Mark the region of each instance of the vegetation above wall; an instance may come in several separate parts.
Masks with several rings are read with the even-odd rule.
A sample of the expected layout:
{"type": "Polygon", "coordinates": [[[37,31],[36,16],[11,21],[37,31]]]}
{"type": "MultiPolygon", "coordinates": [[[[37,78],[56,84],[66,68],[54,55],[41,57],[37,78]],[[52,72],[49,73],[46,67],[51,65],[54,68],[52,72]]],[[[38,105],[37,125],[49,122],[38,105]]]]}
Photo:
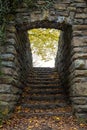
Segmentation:
{"type": "Polygon", "coordinates": [[[52,66],[54,63],[54,62],[56,55],[58,47],[58,42],[60,34],[60,31],[59,31],[55,29],[49,29],[43,28],[45,29],[40,28],[38,29],[33,29],[28,31],[30,43],[31,43],[31,47],[33,56],[33,65],[36,66],[41,66],[47,64],[49,64],[51,62],[53,63],[48,66],[52,66]]]}
{"type": "Polygon", "coordinates": [[[52,2],[53,4],[54,0],[45,0],[45,2],[40,0],[0,0],[0,43],[4,42],[3,41],[3,39],[5,39],[4,35],[5,31],[5,24],[9,21],[8,18],[9,17],[8,14],[14,14],[17,7],[23,3],[26,3],[29,7],[30,8],[37,7],[37,8],[41,7],[42,10],[43,8],[46,9],[50,7],[51,5],[52,7],[52,2]]]}

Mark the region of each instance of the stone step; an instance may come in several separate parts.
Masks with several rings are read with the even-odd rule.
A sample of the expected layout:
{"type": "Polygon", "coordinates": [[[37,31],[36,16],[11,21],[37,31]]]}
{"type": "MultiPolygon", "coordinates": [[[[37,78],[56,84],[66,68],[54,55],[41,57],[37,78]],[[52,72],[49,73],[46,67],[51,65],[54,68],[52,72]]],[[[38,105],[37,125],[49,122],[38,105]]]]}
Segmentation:
{"type": "Polygon", "coordinates": [[[54,76],[53,74],[49,74],[49,75],[44,74],[38,75],[40,74],[33,74],[35,75],[30,75],[27,77],[32,78],[37,78],[35,77],[42,78],[51,78],[52,77],[53,78],[54,77],[59,79],[59,76],[54,76]]]}
{"type": "Polygon", "coordinates": [[[55,70],[33,70],[33,72],[38,73],[55,73],[59,75],[59,73],[55,70]]]}
{"type": "Polygon", "coordinates": [[[42,103],[34,104],[28,104],[24,103],[26,104],[21,104],[21,107],[24,108],[28,108],[33,110],[36,109],[54,109],[60,107],[64,107],[69,106],[65,103],[67,102],[63,103],[53,103],[45,104],[47,103],[41,104],[42,103]]]}
{"type": "Polygon", "coordinates": [[[45,74],[50,73],[55,73],[59,75],[57,71],[53,70],[33,70],[34,73],[47,73],[45,74]]]}
{"type": "Polygon", "coordinates": [[[29,82],[30,80],[43,81],[60,81],[60,79],[51,77],[47,78],[49,77],[45,78],[47,77],[29,77],[29,82]]]}
{"type": "Polygon", "coordinates": [[[44,89],[54,89],[52,90],[57,89],[63,89],[63,87],[58,85],[59,84],[51,84],[45,85],[41,84],[37,85],[39,84],[29,84],[29,88],[44,89]]]}
{"type": "Polygon", "coordinates": [[[56,113],[52,112],[48,112],[36,113],[29,113],[25,112],[27,113],[23,112],[21,112],[17,114],[21,115],[20,116],[28,118],[30,117],[37,116],[43,117],[46,116],[50,116],[48,117],[52,116],[50,117],[55,116],[69,117],[73,115],[72,114],[71,112],[54,112],[56,113]]]}
{"type": "MultiPolygon", "coordinates": [[[[40,76],[51,76],[55,75],[55,74],[50,72],[49,73],[47,72],[42,72],[44,73],[40,72],[39,73],[35,73],[35,75],[40,76]]],[[[59,77],[59,75],[56,74],[56,75],[57,76],[59,77]]]]}
{"type": "Polygon", "coordinates": [[[67,109],[70,105],[68,101],[68,96],[66,94],[64,87],[60,85],[60,79],[58,74],[55,70],[55,68],[51,68],[47,67],[48,68],[40,67],[41,68],[34,67],[33,70],[33,74],[30,74],[28,78],[29,79],[27,83],[27,87],[24,88],[23,93],[20,100],[17,105],[19,107],[20,105],[20,112],[18,112],[19,115],[25,117],[29,118],[31,116],[64,116],[69,116],[71,115],[71,111],[72,110],[68,111],[70,109],[67,109]]]}
{"type": "Polygon", "coordinates": [[[55,90],[51,89],[43,89],[45,90],[41,89],[39,90],[37,89],[32,89],[28,91],[25,92],[29,94],[29,93],[32,94],[42,94],[40,95],[49,94],[61,94],[59,93],[64,94],[65,93],[64,90],[60,89],[53,89],[55,90]]]}
{"type": "Polygon", "coordinates": [[[49,71],[45,70],[41,71],[42,70],[38,71],[40,70],[36,71],[35,70],[30,74],[34,73],[35,74],[43,73],[44,74],[55,74],[59,75],[58,72],[54,71],[49,71]]]}
{"type": "Polygon", "coordinates": [[[51,95],[47,96],[49,95],[43,95],[45,96],[41,95],[34,94],[36,95],[30,95],[29,97],[29,94],[21,97],[26,101],[26,100],[37,101],[52,101],[61,100],[59,101],[63,100],[67,100],[68,97],[67,97],[63,95],[51,95]]]}
{"type": "Polygon", "coordinates": [[[33,85],[34,84],[39,84],[37,85],[42,84],[58,84],[60,82],[58,81],[40,81],[35,80],[31,81],[28,81],[28,83],[33,85]]]}
{"type": "Polygon", "coordinates": [[[48,71],[55,71],[55,68],[45,67],[33,67],[33,70],[36,71],[45,71],[43,70],[48,71]]]}
{"type": "Polygon", "coordinates": [[[52,104],[65,103],[68,105],[71,103],[69,102],[68,102],[63,99],[59,100],[57,100],[49,101],[51,100],[47,101],[43,101],[45,100],[40,101],[30,100],[26,99],[26,102],[25,99],[20,99],[22,100],[17,103],[20,104],[25,104],[27,101],[27,104],[35,104],[33,105],[38,104],[50,104],[51,103],[52,104]]]}

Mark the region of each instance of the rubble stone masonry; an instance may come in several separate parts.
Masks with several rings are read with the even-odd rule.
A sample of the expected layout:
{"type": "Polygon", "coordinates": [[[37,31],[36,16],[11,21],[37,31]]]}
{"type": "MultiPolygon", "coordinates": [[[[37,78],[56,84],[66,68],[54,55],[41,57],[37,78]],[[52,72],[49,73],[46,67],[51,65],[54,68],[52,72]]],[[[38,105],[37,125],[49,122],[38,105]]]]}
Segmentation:
{"type": "MultiPolygon", "coordinates": [[[[73,114],[74,112],[77,117],[81,117],[85,118],[87,115],[87,4],[85,0],[55,0],[55,1],[51,7],[47,9],[35,8],[32,9],[28,8],[26,4],[23,4],[17,9],[13,19],[9,21],[9,22],[6,29],[6,43],[1,45],[0,46],[0,62],[1,66],[0,69],[2,73],[1,72],[0,79],[0,111],[1,115],[7,115],[12,112],[23,90],[24,84],[26,84],[27,78],[27,73],[32,72],[30,72],[32,67],[32,56],[29,44],[27,30],[35,28],[54,28],[60,30],[61,30],[61,34],[60,39],[58,45],[58,52],[56,57],[55,66],[58,71],[60,75],[61,81],[61,86],[62,84],[65,88],[72,104],[72,108],[73,114]]],[[[45,5],[45,1],[43,0],[38,0],[38,4],[40,8],[43,5],[45,5]]]]}

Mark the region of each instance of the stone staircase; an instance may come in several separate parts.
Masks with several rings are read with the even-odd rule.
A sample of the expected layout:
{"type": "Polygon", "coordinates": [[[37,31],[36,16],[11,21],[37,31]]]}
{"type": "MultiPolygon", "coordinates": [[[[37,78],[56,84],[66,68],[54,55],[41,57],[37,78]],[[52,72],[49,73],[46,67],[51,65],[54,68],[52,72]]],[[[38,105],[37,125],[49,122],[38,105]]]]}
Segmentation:
{"type": "Polygon", "coordinates": [[[49,116],[70,116],[71,114],[71,108],[67,99],[68,99],[67,95],[64,89],[60,84],[60,81],[58,73],[56,72],[54,68],[33,68],[34,72],[35,73],[31,76],[29,76],[28,86],[26,86],[23,92],[21,99],[18,104],[18,105],[16,109],[18,111],[19,115],[28,117],[33,116],[44,116],[42,115],[49,116]]]}

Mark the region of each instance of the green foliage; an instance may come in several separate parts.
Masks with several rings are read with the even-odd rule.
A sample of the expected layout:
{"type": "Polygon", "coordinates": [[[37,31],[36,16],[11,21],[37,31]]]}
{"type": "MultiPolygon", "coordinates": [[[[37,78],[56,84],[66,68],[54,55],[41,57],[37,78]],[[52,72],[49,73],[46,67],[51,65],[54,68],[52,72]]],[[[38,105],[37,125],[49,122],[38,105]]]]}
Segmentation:
{"type": "MultiPolygon", "coordinates": [[[[2,27],[4,23],[4,26],[7,21],[6,18],[9,13],[13,14],[18,6],[23,2],[27,4],[30,8],[36,7],[43,9],[47,9],[48,8],[53,4],[54,0],[45,0],[44,4],[41,4],[41,8],[39,3],[38,5],[37,2],[38,4],[38,0],[0,0],[0,24],[2,27]]],[[[3,38],[4,39],[3,35],[4,35],[2,30],[0,26],[0,31],[1,29],[0,34],[0,38],[3,38]]]]}
{"type": "Polygon", "coordinates": [[[41,28],[37,29],[33,29],[28,31],[29,37],[29,38],[31,45],[32,53],[37,55],[41,57],[40,58],[44,61],[48,61],[52,60],[52,59],[56,54],[58,44],[59,34],[60,36],[60,31],[59,31],[55,29],[44,29],[41,28]]]}

